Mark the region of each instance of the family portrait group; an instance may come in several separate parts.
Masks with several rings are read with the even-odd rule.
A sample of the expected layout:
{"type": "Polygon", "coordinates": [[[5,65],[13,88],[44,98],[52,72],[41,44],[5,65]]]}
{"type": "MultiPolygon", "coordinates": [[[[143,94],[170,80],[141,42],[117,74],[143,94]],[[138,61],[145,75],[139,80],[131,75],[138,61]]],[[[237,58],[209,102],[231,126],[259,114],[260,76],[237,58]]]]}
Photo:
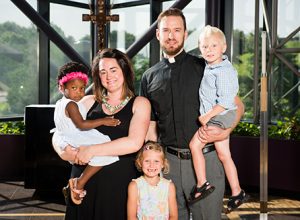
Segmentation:
{"type": "Polygon", "coordinates": [[[183,50],[188,31],[185,16],[181,10],[172,7],[160,13],[157,19],[156,38],[159,42],[162,53],[162,59],[143,73],[140,83],[139,90],[135,92],[133,67],[129,58],[124,52],[113,48],[106,48],[99,51],[93,59],[91,67],[75,62],[68,62],[59,69],[57,80],[57,86],[63,97],[56,102],[54,115],[55,129],[52,140],[54,149],[62,160],[69,161],[72,165],[70,177],[63,190],[66,202],[66,220],[189,220],[220,220],[223,210],[223,202],[226,178],[229,184],[231,194],[226,205],[226,212],[231,212],[247,201],[249,195],[240,187],[237,169],[231,156],[229,138],[231,132],[239,122],[244,113],[244,106],[238,95],[239,88],[238,73],[225,54],[227,48],[225,35],[219,28],[208,25],[203,27],[196,43],[202,56],[194,56],[183,50]],[[90,78],[93,84],[93,94],[84,94],[90,78]]]}

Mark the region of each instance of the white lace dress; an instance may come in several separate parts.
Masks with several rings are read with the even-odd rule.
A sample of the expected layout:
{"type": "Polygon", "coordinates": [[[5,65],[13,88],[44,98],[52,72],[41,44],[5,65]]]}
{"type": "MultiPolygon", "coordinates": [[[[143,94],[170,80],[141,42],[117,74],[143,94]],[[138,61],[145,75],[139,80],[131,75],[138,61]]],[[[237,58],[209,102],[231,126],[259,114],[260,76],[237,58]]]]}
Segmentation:
{"type": "MultiPolygon", "coordinates": [[[[63,97],[62,99],[58,100],[55,107],[54,116],[54,120],[56,128],[54,130],[55,132],[53,138],[53,142],[59,145],[60,148],[63,149],[68,145],[70,145],[76,148],[80,146],[87,146],[104,143],[110,141],[110,137],[101,133],[95,129],[87,130],[81,130],[76,127],[70,118],[66,116],[65,111],[66,105],[71,101],[75,101],[63,97]]],[[[110,164],[115,162],[119,160],[119,158],[115,156],[96,156],[98,157],[93,157],[89,163],[89,165],[94,166],[102,166],[110,164]]],[[[75,102],[78,106],[80,113],[85,120],[87,112],[85,108],[81,103],[75,102]]]]}
{"type": "Polygon", "coordinates": [[[150,185],[143,176],[133,180],[137,183],[138,193],[138,207],[137,216],[139,220],[169,220],[169,206],[168,202],[169,188],[171,181],[161,177],[159,183],[155,186],[150,185]]]}

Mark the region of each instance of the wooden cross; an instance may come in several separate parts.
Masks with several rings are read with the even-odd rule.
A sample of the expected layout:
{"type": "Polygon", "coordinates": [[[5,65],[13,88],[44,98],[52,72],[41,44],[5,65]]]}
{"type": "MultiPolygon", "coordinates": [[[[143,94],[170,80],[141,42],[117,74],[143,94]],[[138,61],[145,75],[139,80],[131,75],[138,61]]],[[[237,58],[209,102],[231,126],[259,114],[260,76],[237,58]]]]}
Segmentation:
{"type": "Polygon", "coordinates": [[[107,45],[106,44],[106,28],[105,30],[106,24],[110,21],[119,21],[119,15],[106,15],[106,7],[105,0],[97,0],[98,10],[98,12],[95,16],[92,12],[91,15],[87,14],[83,14],[82,16],[82,20],[85,21],[91,21],[97,25],[98,33],[97,32],[98,46],[98,50],[104,49],[107,45]]]}

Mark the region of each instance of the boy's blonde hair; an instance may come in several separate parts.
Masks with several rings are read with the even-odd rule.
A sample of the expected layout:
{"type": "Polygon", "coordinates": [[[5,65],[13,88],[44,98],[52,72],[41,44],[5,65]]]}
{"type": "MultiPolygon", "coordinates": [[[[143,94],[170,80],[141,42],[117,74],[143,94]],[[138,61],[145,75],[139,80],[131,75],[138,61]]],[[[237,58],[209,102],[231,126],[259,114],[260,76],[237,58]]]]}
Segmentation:
{"type": "Polygon", "coordinates": [[[198,40],[199,45],[201,40],[201,39],[209,37],[213,35],[217,35],[219,36],[221,41],[225,44],[226,44],[226,39],[225,35],[219,28],[208,25],[207,25],[201,30],[198,40]]]}
{"type": "Polygon", "coordinates": [[[143,158],[143,152],[150,150],[161,153],[162,158],[163,162],[163,166],[162,170],[163,174],[167,174],[169,171],[169,163],[165,155],[163,148],[159,143],[153,141],[149,141],[145,143],[138,153],[135,162],[135,164],[138,170],[138,171],[142,172],[142,169],[141,165],[143,158]]]}

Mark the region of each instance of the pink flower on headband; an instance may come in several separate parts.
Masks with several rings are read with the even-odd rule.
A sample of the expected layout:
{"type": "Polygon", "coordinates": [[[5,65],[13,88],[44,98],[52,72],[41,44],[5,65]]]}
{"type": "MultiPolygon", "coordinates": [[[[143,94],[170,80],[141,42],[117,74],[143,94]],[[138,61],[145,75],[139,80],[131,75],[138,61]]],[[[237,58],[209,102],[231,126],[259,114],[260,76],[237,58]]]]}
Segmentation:
{"type": "Polygon", "coordinates": [[[72,72],[67,74],[59,80],[59,85],[63,85],[67,82],[74,79],[80,79],[84,81],[86,85],[87,83],[88,85],[88,77],[85,73],[79,72],[72,72]]]}

